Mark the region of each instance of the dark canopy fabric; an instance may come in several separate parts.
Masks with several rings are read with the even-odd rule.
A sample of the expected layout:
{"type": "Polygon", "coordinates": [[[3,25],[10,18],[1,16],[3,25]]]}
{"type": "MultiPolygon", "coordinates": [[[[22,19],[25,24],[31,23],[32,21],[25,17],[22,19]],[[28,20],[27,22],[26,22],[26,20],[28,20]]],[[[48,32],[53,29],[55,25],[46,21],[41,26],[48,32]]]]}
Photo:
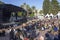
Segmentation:
{"type": "MultiPolygon", "coordinates": [[[[4,21],[5,22],[9,20],[12,12],[15,12],[16,16],[17,19],[17,12],[20,12],[18,11],[23,12],[23,16],[25,14],[27,13],[26,10],[23,9],[23,8],[10,4],[0,4],[0,23],[4,21]]],[[[25,15],[25,16],[26,16],[27,15],[25,15]]]]}
{"type": "Polygon", "coordinates": [[[15,11],[13,12],[20,11],[26,11],[22,8],[11,4],[0,4],[0,9],[4,9],[8,11],[8,10],[12,12],[15,11]]]}

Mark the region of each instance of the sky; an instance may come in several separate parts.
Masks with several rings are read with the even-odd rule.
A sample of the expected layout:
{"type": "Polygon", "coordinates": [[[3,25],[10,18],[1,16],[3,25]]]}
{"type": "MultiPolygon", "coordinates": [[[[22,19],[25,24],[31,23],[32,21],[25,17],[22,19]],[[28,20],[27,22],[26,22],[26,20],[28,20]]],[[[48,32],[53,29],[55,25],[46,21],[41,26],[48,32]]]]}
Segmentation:
{"type": "MultiPolygon", "coordinates": [[[[29,5],[31,6],[29,7],[35,6],[37,8],[35,9],[40,9],[41,10],[43,5],[43,1],[45,0],[0,0],[1,1],[8,4],[12,4],[18,6],[20,6],[24,3],[28,4],[29,5]]],[[[60,2],[60,0],[57,1],[60,2]]]]}

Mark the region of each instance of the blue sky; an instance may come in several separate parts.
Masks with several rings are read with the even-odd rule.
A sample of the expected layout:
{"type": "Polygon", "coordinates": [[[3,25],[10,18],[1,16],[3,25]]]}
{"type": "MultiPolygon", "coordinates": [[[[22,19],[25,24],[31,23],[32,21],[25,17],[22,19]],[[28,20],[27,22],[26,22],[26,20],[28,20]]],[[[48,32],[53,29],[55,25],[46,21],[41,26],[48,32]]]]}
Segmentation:
{"type": "MultiPolygon", "coordinates": [[[[45,0],[2,0],[0,1],[4,2],[8,4],[12,4],[18,6],[23,5],[21,4],[25,3],[31,6],[34,6],[38,9],[42,9],[43,1],[45,0]]],[[[60,0],[57,1],[60,2],[60,0]]]]}

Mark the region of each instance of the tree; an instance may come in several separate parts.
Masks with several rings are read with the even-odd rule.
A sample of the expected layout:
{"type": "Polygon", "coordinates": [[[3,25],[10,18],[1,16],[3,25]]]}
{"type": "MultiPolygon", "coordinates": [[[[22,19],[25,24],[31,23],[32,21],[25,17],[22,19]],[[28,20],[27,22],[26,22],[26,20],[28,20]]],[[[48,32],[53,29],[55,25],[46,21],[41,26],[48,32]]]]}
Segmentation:
{"type": "Polygon", "coordinates": [[[59,12],[60,10],[60,2],[59,4],[59,12]]]}
{"type": "Polygon", "coordinates": [[[51,2],[52,8],[52,12],[53,14],[57,14],[59,10],[59,4],[57,0],[52,0],[51,2]]]}
{"type": "Polygon", "coordinates": [[[32,14],[32,10],[30,6],[28,5],[26,5],[28,16],[32,16],[30,15],[34,16],[32,14]]]}
{"type": "Polygon", "coordinates": [[[30,17],[34,17],[34,13],[32,13],[31,12],[30,17]]]}
{"type": "Polygon", "coordinates": [[[34,11],[37,13],[37,10],[34,11]]]}
{"type": "Polygon", "coordinates": [[[27,11],[31,11],[31,9],[29,5],[26,5],[27,11]]]}
{"type": "Polygon", "coordinates": [[[52,13],[52,5],[50,1],[49,12],[49,14],[52,13]]]}
{"type": "Polygon", "coordinates": [[[32,10],[35,10],[36,9],[35,6],[32,6],[32,10]]]}
{"type": "Polygon", "coordinates": [[[0,4],[4,4],[4,2],[0,1],[0,4]]]}
{"type": "Polygon", "coordinates": [[[50,6],[50,0],[44,0],[43,5],[43,13],[46,15],[48,12],[50,15],[50,8],[51,4],[50,6]]]}
{"type": "Polygon", "coordinates": [[[17,14],[19,17],[22,16],[22,12],[18,12],[17,14]]]}
{"type": "Polygon", "coordinates": [[[36,10],[35,6],[32,6],[31,8],[32,10],[33,15],[35,10],[36,10]]]}
{"type": "Polygon", "coordinates": [[[24,3],[19,7],[25,8],[23,9],[27,10],[27,6],[26,8],[27,5],[28,4],[24,3]]]}
{"type": "Polygon", "coordinates": [[[25,6],[23,5],[19,6],[22,8],[25,6]]]}
{"type": "Polygon", "coordinates": [[[35,13],[35,9],[36,10],[35,6],[32,6],[31,9],[32,9],[32,13],[35,13]]]}
{"type": "Polygon", "coordinates": [[[25,3],[24,3],[20,6],[23,8],[27,11],[27,15],[28,17],[29,13],[31,10],[29,5],[25,3]]]}
{"type": "Polygon", "coordinates": [[[24,4],[20,6],[25,9],[27,12],[27,16],[33,16],[34,12],[33,12],[35,8],[35,6],[30,7],[28,4],[24,3],[22,3],[24,4]]]}
{"type": "Polygon", "coordinates": [[[33,6],[29,9],[30,13],[30,17],[34,17],[34,14],[35,6],[33,6]]]}
{"type": "Polygon", "coordinates": [[[42,14],[43,12],[43,10],[40,10],[39,13],[42,14]]]}

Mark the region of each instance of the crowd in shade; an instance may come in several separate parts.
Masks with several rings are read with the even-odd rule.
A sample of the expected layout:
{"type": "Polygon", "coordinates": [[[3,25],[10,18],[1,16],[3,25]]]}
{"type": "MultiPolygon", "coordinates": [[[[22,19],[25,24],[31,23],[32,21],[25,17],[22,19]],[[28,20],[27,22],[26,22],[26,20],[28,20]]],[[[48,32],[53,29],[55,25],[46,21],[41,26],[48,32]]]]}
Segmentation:
{"type": "Polygon", "coordinates": [[[30,22],[29,25],[27,23],[24,27],[22,24],[22,27],[17,29],[12,28],[8,30],[10,31],[7,32],[5,32],[9,34],[9,40],[59,40],[60,36],[59,30],[60,24],[59,20],[60,21],[59,19],[49,19],[51,20],[45,19],[47,20],[40,20],[36,22],[33,24],[32,25],[33,22],[33,20],[31,24],[30,22]]]}

